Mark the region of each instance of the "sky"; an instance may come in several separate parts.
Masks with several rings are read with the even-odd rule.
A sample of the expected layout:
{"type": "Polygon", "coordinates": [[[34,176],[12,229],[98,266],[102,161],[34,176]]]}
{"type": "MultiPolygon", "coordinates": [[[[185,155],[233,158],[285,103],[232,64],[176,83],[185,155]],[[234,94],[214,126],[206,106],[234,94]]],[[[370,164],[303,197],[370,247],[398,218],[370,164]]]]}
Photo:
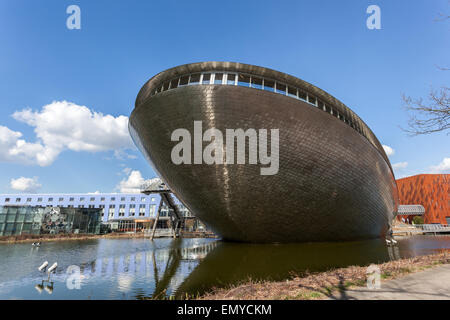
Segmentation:
{"type": "Polygon", "coordinates": [[[441,133],[411,137],[400,128],[407,126],[408,115],[402,106],[402,95],[426,98],[430,90],[448,86],[450,73],[436,67],[450,67],[449,20],[439,19],[441,14],[448,15],[450,4],[448,0],[386,1],[377,0],[313,1],[252,1],[152,1],[130,0],[104,1],[48,0],[44,1],[2,0],[0,4],[0,193],[36,192],[45,193],[110,192],[134,192],[143,181],[157,176],[130,139],[127,125],[138,91],[147,80],[161,71],[182,64],[204,61],[234,61],[267,67],[290,74],[313,84],[333,95],[357,113],[369,126],[387,150],[397,178],[423,173],[450,173],[450,134],[441,133]],[[366,22],[370,15],[366,11],[370,5],[380,6],[381,29],[368,30],[366,22]],[[81,29],[69,29],[66,23],[71,14],[65,11],[71,4],[80,7],[81,29]]]}

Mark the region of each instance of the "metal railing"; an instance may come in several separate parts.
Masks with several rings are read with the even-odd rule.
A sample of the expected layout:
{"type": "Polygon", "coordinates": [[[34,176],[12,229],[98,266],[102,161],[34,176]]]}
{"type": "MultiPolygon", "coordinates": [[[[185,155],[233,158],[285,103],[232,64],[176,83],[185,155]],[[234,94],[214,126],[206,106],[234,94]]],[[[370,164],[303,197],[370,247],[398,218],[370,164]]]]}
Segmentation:
{"type": "Polygon", "coordinates": [[[415,227],[424,231],[435,232],[450,232],[450,225],[446,224],[416,224],[415,227]]]}

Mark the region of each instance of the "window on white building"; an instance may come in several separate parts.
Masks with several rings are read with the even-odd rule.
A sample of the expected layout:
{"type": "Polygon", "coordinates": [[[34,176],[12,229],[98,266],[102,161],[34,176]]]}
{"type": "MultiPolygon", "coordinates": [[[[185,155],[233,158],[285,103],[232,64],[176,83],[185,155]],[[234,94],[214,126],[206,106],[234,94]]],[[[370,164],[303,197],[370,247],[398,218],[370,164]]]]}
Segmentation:
{"type": "Polygon", "coordinates": [[[109,216],[110,218],[114,217],[115,205],[110,205],[108,211],[109,216]]]}
{"type": "Polygon", "coordinates": [[[134,204],[130,204],[129,211],[129,215],[131,216],[135,216],[135,209],[136,205],[134,204]]]}
{"type": "Polygon", "coordinates": [[[126,205],[122,204],[120,205],[119,206],[119,216],[124,216],[125,210],[125,206],[126,205]]]}
{"type": "Polygon", "coordinates": [[[155,214],[156,205],[155,204],[151,204],[153,205],[150,205],[149,210],[149,214],[150,216],[154,216],[155,214]]]}
{"type": "Polygon", "coordinates": [[[139,207],[139,216],[144,216],[145,214],[145,204],[141,204],[139,207]]]}

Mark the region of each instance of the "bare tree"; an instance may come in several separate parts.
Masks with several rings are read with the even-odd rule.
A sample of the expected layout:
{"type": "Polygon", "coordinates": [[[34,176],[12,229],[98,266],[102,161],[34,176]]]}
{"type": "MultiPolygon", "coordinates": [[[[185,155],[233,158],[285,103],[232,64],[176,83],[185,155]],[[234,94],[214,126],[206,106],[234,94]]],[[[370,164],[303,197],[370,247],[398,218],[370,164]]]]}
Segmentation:
{"type": "Polygon", "coordinates": [[[441,131],[447,131],[450,127],[450,97],[449,92],[450,88],[443,86],[438,91],[434,90],[431,90],[428,97],[428,101],[425,103],[422,98],[414,99],[408,96],[403,95],[404,107],[409,113],[408,129],[402,129],[412,135],[428,134],[441,131]]]}
{"type": "MultiPolygon", "coordinates": [[[[449,92],[449,87],[443,86],[438,91],[431,89],[428,97],[428,101],[425,103],[422,98],[416,99],[403,95],[404,108],[408,111],[409,114],[408,129],[402,129],[412,135],[428,134],[441,131],[447,131],[450,127],[450,108],[449,103],[450,99],[449,92]]],[[[439,18],[434,21],[442,21],[450,18],[449,14],[439,14],[439,18]]],[[[438,66],[437,68],[443,71],[448,71],[450,69],[438,66]]]]}

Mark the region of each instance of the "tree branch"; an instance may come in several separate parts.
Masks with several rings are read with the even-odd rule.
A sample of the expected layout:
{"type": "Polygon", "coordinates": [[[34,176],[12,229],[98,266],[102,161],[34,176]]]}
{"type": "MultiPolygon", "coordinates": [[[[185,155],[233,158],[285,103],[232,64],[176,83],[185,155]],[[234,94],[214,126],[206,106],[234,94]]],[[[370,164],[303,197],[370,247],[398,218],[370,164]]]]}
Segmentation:
{"type": "Polygon", "coordinates": [[[403,95],[402,100],[403,98],[404,107],[409,114],[408,129],[401,129],[412,135],[428,134],[441,131],[447,131],[450,127],[450,89],[447,87],[441,87],[440,91],[431,90],[428,97],[428,103],[425,103],[422,98],[416,99],[403,95]]]}

